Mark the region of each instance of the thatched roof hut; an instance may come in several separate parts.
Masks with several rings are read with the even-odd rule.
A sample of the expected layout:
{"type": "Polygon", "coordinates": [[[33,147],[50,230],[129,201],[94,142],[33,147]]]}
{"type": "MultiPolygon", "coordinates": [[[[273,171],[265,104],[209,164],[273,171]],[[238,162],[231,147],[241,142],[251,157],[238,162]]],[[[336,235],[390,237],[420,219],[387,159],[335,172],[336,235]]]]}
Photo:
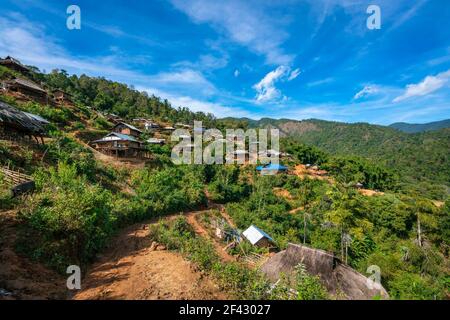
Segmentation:
{"type": "Polygon", "coordinates": [[[3,86],[7,92],[14,93],[20,97],[23,95],[29,99],[30,98],[37,101],[41,103],[47,104],[49,101],[47,91],[43,88],[34,82],[27,79],[20,78],[16,78],[16,79],[4,81],[3,86]]]}
{"type": "Polygon", "coordinates": [[[303,264],[309,274],[315,275],[319,276],[323,284],[332,295],[343,294],[347,299],[362,300],[371,299],[375,296],[380,296],[383,298],[389,298],[388,294],[384,288],[380,285],[371,287],[368,284],[371,280],[343,263],[331,253],[322,250],[310,248],[303,245],[291,244],[290,242],[286,250],[279,252],[271,258],[261,267],[261,271],[273,282],[277,281],[282,273],[288,275],[292,273],[298,264],[303,264]]]}
{"type": "Polygon", "coordinates": [[[28,67],[24,66],[20,61],[10,56],[5,57],[7,58],[1,59],[0,60],[0,65],[2,65],[6,67],[17,71],[25,74],[29,72],[30,71],[28,67]]]}
{"type": "Polygon", "coordinates": [[[4,128],[5,131],[13,130],[26,135],[43,136],[46,132],[45,125],[49,123],[48,121],[41,117],[37,115],[32,114],[21,111],[6,103],[0,101],[0,126],[4,128]]]}

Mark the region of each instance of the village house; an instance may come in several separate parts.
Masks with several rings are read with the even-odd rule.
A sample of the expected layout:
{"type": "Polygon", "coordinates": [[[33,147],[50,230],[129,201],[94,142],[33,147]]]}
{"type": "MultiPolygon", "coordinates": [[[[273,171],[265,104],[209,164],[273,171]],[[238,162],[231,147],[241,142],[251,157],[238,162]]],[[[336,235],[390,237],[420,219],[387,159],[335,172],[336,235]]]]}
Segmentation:
{"type": "Polygon", "coordinates": [[[119,122],[121,123],[116,124],[113,129],[112,131],[116,133],[118,133],[131,136],[137,138],[139,138],[142,133],[143,132],[139,129],[133,126],[123,122],[119,122]]]}
{"type": "Polygon", "coordinates": [[[0,65],[4,66],[8,68],[16,71],[26,75],[27,74],[29,73],[30,69],[22,64],[20,61],[12,57],[8,56],[6,58],[2,59],[0,59],[0,65]]]}
{"type": "Polygon", "coordinates": [[[191,125],[185,124],[179,122],[175,124],[176,129],[177,128],[190,129],[193,127],[191,125]]]}
{"type": "Polygon", "coordinates": [[[154,122],[150,119],[144,118],[134,118],[133,120],[132,118],[132,123],[138,127],[141,128],[146,128],[146,126],[148,123],[152,123],[154,122]]]}
{"type": "Polygon", "coordinates": [[[114,124],[118,124],[122,122],[123,122],[123,120],[120,116],[113,114],[105,114],[107,115],[103,115],[108,121],[114,124]]]}
{"type": "Polygon", "coordinates": [[[161,129],[164,131],[166,131],[170,132],[175,131],[175,128],[171,126],[165,126],[161,129]]]}
{"type": "Polygon", "coordinates": [[[28,136],[31,140],[32,136],[39,144],[39,137],[43,145],[44,143],[43,137],[46,133],[46,125],[50,123],[40,116],[18,110],[10,105],[0,101],[0,136],[11,138],[16,138],[22,136],[28,136]]]}
{"type": "Polygon", "coordinates": [[[37,84],[29,80],[24,79],[20,78],[17,78],[13,80],[7,80],[3,82],[3,88],[6,92],[19,97],[20,99],[24,96],[28,98],[32,98],[34,100],[44,104],[49,104],[49,99],[46,90],[41,87],[37,84]]]}
{"type": "Polygon", "coordinates": [[[101,139],[93,141],[91,144],[95,149],[107,155],[124,158],[145,158],[149,156],[143,143],[134,137],[133,136],[116,132],[112,132],[107,135],[101,139]]]}
{"type": "Polygon", "coordinates": [[[151,131],[157,129],[161,128],[160,127],[158,123],[150,121],[147,121],[144,125],[145,130],[147,131],[151,131]]]}
{"type": "Polygon", "coordinates": [[[259,247],[272,247],[274,244],[274,240],[266,233],[260,229],[253,225],[252,225],[242,233],[242,236],[247,240],[253,245],[259,247]]]}
{"type": "Polygon", "coordinates": [[[151,138],[149,138],[149,139],[145,141],[149,144],[151,144],[164,145],[165,143],[165,139],[151,138]]]}
{"type": "Polygon", "coordinates": [[[53,91],[53,94],[54,100],[57,104],[62,105],[66,105],[73,106],[73,103],[72,96],[68,93],[60,89],[57,89],[53,91]]]}

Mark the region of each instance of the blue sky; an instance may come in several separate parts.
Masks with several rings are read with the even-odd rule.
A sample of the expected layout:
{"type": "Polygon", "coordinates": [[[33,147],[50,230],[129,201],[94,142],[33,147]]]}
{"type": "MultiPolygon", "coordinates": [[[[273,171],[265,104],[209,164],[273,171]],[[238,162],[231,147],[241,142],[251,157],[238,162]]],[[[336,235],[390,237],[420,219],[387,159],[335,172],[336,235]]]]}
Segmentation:
{"type": "Polygon", "coordinates": [[[231,116],[257,118],[265,117],[301,119],[315,118],[340,121],[388,124],[399,121],[419,123],[450,118],[450,4],[445,0],[360,0],[288,0],[266,1],[262,0],[222,1],[205,0],[99,1],[0,0],[0,56],[11,55],[48,72],[55,68],[64,69],[71,73],[101,76],[122,82],[169,100],[175,106],[186,106],[195,111],[211,112],[220,117],[231,116]],[[81,8],[81,30],[68,30],[66,26],[66,9],[72,3],[81,8]],[[381,30],[369,30],[366,26],[367,8],[371,3],[381,7],[381,30]]]}

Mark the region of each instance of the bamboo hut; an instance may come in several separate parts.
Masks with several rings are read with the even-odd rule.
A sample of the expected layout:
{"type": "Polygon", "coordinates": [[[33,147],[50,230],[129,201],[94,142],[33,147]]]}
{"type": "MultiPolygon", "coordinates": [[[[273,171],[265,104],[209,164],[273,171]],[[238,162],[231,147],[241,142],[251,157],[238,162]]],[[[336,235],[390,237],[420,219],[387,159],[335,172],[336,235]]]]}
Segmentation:
{"type": "Polygon", "coordinates": [[[13,138],[19,136],[27,136],[31,138],[34,137],[38,143],[39,142],[39,137],[44,145],[43,137],[46,133],[46,129],[45,126],[50,123],[40,116],[24,112],[17,109],[6,103],[0,101],[0,134],[5,137],[13,138]]]}
{"type": "Polygon", "coordinates": [[[132,136],[116,132],[112,132],[101,139],[91,142],[92,146],[97,150],[107,155],[123,158],[145,158],[149,157],[148,153],[142,142],[138,140],[132,136]]]}
{"type": "Polygon", "coordinates": [[[53,91],[53,96],[56,103],[60,105],[64,105],[73,106],[73,101],[72,96],[68,93],[60,89],[57,89],[53,91]]]}
{"type": "Polygon", "coordinates": [[[291,244],[290,242],[286,250],[279,252],[271,258],[261,267],[261,271],[274,283],[280,278],[281,274],[291,275],[297,265],[303,264],[309,274],[319,276],[322,283],[326,288],[330,294],[338,296],[341,294],[347,299],[356,300],[365,300],[374,298],[376,296],[383,298],[389,298],[387,291],[379,284],[371,286],[371,280],[343,263],[331,253],[322,250],[310,248],[303,245],[291,244]]]}
{"type": "Polygon", "coordinates": [[[19,72],[23,74],[27,74],[30,72],[29,68],[28,68],[25,66],[18,60],[10,56],[5,57],[7,58],[1,59],[0,60],[0,65],[4,66],[8,68],[19,72]]]}
{"type": "Polygon", "coordinates": [[[143,132],[139,129],[131,125],[124,122],[119,122],[121,123],[116,124],[113,129],[112,131],[116,133],[119,133],[125,135],[131,136],[135,138],[139,138],[142,133],[143,132]]]}
{"type": "Polygon", "coordinates": [[[41,87],[37,84],[29,80],[20,78],[17,78],[12,80],[8,80],[3,83],[3,87],[5,91],[19,98],[26,98],[34,100],[44,104],[48,104],[49,102],[47,91],[41,87]]]}

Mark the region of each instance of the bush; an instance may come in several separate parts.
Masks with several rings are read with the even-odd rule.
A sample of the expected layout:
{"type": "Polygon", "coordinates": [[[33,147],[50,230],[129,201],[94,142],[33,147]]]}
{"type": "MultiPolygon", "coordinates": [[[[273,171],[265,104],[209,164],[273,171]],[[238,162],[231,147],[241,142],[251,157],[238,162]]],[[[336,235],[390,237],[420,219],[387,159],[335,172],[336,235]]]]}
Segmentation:
{"type": "Polygon", "coordinates": [[[110,129],[112,125],[104,118],[102,117],[97,117],[94,122],[94,126],[98,129],[102,130],[106,130],[110,129]]]}
{"type": "Polygon", "coordinates": [[[398,176],[393,172],[387,168],[377,163],[373,163],[365,159],[357,157],[334,157],[322,166],[323,168],[333,174],[340,182],[347,183],[362,183],[366,188],[384,190],[395,190],[398,186],[398,176]]]}
{"type": "Polygon", "coordinates": [[[438,288],[434,287],[427,279],[420,276],[416,274],[408,273],[404,272],[397,277],[389,283],[390,290],[390,294],[392,298],[403,300],[432,300],[437,299],[440,295],[438,288]]]}
{"type": "Polygon", "coordinates": [[[86,178],[80,176],[74,165],[59,163],[57,170],[51,169],[44,181],[40,181],[42,191],[30,198],[30,203],[28,207],[20,212],[19,216],[24,226],[21,234],[20,247],[33,257],[44,262],[62,272],[71,264],[83,264],[91,260],[95,255],[106,243],[113,230],[114,220],[111,214],[111,193],[97,186],[88,184],[86,178]]]}
{"type": "Polygon", "coordinates": [[[142,204],[147,207],[149,217],[162,215],[188,209],[193,209],[206,204],[206,197],[203,190],[203,178],[200,172],[196,171],[197,169],[186,166],[182,167],[170,168],[159,170],[141,170],[133,173],[132,178],[132,183],[136,190],[137,195],[142,204]]]}

